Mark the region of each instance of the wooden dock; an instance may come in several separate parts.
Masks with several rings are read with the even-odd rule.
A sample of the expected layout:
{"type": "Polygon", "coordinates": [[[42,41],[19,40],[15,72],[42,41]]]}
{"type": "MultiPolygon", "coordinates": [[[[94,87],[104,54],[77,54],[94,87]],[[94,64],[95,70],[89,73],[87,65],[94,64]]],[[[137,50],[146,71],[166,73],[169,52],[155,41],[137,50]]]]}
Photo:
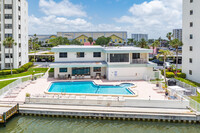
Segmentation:
{"type": "Polygon", "coordinates": [[[2,105],[0,105],[0,123],[5,125],[8,119],[19,112],[19,104],[15,104],[15,105],[8,106],[2,105]]]}

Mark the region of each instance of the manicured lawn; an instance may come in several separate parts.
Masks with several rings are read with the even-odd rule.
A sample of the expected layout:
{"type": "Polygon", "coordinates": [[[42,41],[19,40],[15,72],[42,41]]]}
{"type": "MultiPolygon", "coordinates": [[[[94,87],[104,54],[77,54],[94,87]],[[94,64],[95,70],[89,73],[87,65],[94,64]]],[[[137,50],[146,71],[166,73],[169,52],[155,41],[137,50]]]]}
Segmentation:
{"type": "Polygon", "coordinates": [[[193,96],[189,97],[196,101],[200,103],[200,95],[197,91],[197,96],[193,96]]]}
{"type": "Polygon", "coordinates": [[[40,73],[44,73],[49,69],[47,68],[29,68],[27,72],[19,73],[20,74],[6,75],[2,75],[1,74],[0,79],[16,78],[17,77],[25,76],[33,74],[34,71],[34,74],[40,73]]]}
{"type": "Polygon", "coordinates": [[[0,89],[1,89],[11,83],[15,81],[16,81],[16,79],[14,80],[2,81],[0,81],[0,89]]]}

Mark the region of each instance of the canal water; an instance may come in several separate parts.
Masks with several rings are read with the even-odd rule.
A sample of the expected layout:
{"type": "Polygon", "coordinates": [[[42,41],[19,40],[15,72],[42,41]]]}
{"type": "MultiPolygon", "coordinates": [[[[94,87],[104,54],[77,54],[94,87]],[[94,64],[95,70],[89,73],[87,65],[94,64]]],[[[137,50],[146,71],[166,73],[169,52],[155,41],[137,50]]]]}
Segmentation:
{"type": "Polygon", "coordinates": [[[4,127],[0,126],[0,133],[200,133],[200,124],[186,124],[174,123],[152,122],[129,121],[117,121],[119,120],[113,121],[108,120],[78,119],[60,118],[46,117],[42,117],[22,116],[15,116],[17,117],[11,119],[7,124],[6,127],[4,127]]]}

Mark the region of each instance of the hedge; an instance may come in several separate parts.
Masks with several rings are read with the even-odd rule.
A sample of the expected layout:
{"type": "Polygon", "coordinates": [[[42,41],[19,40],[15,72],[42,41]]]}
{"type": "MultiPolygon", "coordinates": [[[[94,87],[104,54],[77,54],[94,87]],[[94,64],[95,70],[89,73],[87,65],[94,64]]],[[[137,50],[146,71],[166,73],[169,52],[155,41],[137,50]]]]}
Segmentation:
{"type": "Polygon", "coordinates": [[[34,66],[33,65],[33,62],[28,62],[30,63],[27,63],[20,67],[20,68],[24,68],[26,72],[30,67],[34,66]]]}
{"type": "Polygon", "coordinates": [[[166,77],[169,78],[174,78],[175,76],[176,75],[172,72],[166,72],[166,77]]]}
{"type": "Polygon", "coordinates": [[[184,73],[177,73],[177,77],[179,77],[185,79],[186,78],[186,74],[184,73]]]}
{"type": "MultiPolygon", "coordinates": [[[[11,74],[11,70],[1,70],[0,73],[0,75],[7,75],[11,74]]],[[[12,70],[13,74],[17,74],[18,72],[16,70],[12,70]]]]}
{"type": "MultiPolygon", "coordinates": [[[[30,62],[25,64],[24,65],[17,69],[13,69],[12,71],[14,75],[15,74],[21,73],[27,71],[31,66],[32,68],[33,64],[34,63],[30,62]]],[[[10,75],[11,74],[11,70],[1,70],[0,73],[0,75],[10,75]]]]}

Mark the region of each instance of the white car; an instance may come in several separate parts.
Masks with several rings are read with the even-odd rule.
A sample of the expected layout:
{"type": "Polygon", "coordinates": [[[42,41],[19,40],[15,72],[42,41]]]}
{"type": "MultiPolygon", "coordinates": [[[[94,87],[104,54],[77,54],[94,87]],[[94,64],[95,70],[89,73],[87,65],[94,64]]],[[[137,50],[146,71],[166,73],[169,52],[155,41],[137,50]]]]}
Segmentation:
{"type": "Polygon", "coordinates": [[[171,64],[170,62],[165,62],[165,64],[164,64],[166,69],[169,68],[170,68],[171,64]]]}

